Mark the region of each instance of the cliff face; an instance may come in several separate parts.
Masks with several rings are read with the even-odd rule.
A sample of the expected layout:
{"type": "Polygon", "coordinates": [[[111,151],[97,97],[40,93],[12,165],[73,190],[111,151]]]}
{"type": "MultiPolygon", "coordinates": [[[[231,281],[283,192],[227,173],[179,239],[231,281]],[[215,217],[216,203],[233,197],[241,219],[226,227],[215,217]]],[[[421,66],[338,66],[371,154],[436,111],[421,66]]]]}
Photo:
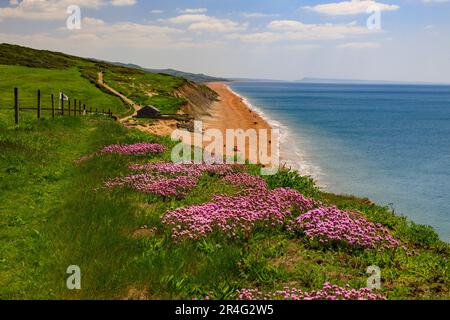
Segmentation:
{"type": "Polygon", "coordinates": [[[188,81],[172,93],[176,97],[185,99],[187,101],[186,105],[181,108],[181,112],[189,114],[195,118],[209,115],[209,111],[213,103],[217,101],[218,97],[217,93],[206,86],[201,84],[197,84],[190,81],[188,81]]]}

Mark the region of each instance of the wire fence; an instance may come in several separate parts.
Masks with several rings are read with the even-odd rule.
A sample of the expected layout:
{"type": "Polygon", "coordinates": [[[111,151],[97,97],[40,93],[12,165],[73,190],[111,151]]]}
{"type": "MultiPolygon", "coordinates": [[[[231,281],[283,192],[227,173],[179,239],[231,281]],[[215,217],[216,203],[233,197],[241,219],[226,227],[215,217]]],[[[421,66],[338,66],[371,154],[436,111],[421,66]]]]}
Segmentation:
{"type": "Polygon", "coordinates": [[[51,94],[50,99],[43,103],[44,100],[41,95],[41,91],[37,90],[36,100],[34,102],[29,99],[21,100],[19,98],[19,92],[18,88],[14,88],[14,95],[13,106],[4,108],[0,106],[0,110],[14,110],[14,115],[15,123],[19,125],[21,111],[35,111],[36,113],[37,119],[40,119],[43,111],[51,111],[52,118],[59,116],[74,116],[97,115],[107,116],[113,119],[113,115],[110,109],[106,110],[104,109],[100,110],[96,107],[95,109],[90,106],[86,106],[86,104],[80,100],[68,98],[62,91],[57,95],[51,94]]]}

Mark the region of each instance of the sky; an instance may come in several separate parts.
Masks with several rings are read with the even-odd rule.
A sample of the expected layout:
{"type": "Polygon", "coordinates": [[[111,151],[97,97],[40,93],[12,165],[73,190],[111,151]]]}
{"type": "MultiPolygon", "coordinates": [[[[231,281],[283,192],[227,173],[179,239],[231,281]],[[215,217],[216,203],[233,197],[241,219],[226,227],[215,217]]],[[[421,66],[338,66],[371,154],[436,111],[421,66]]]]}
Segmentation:
{"type": "Polygon", "coordinates": [[[170,68],[215,76],[289,80],[297,80],[306,77],[337,79],[351,79],[450,83],[450,0],[322,0],[318,1],[278,0],[0,0],[0,42],[18,44],[40,49],[56,50],[80,56],[136,64],[150,68],[170,68]],[[73,6],[79,6],[79,16],[73,6]]]}

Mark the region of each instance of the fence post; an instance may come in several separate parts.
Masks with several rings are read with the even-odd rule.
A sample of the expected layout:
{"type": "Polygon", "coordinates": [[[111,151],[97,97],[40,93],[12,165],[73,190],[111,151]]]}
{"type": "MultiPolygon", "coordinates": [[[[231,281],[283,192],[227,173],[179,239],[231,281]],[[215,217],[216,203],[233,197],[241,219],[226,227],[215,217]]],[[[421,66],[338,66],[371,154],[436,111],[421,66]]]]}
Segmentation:
{"type": "Polygon", "coordinates": [[[77,107],[77,101],[78,100],[74,99],[74,116],[76,116],[77,110],[76,111],[77,107]]]}
{"type": "Polygon", "coordinates": [[[61,97],[60,95],[61,103],[61,115],[64,116],[64,94],[65,93],[61,92],[61,97]]]}
{"type": "Polygon", "coordinates": [[[15,124],[18,124],[19,122],[19,112],[18,95],[18,88],[14,88],[14,100],[15,118],[15,124]]]}
{"type": "Polygon", "coordinates": [[[79,113],[81,116],[81,100],[79,100],[79,113]]]}
{"type": "Polygon", "coordinates": [[[86,115],[86,107],[84,103],[83,106],[83,115],[86,115]]]}
{"type": "Polygon", "coordinates": [[[69,98],[68,103],[68,115],[71,116],[71,102],[69,98]]]}
{"type": "Polygon", "coordinates": [[[51,94],[51,98],[52,112],[52,117],[54,120],[55,116],[55,109],[54,100],[54,96],[55,95],[51,94]]]}
{"type": "Polygon", "coordinates": [[[37,95],[37,118],[40,119],[41,115],[41,93],[39,89],[38,88],[37,95]]]}

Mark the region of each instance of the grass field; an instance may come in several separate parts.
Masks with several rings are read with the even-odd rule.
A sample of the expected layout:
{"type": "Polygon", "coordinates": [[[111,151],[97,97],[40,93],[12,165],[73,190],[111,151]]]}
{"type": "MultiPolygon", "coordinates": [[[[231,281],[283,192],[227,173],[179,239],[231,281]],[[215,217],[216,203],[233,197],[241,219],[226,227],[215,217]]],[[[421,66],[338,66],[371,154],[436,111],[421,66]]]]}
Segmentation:
{"type": "Polygon", "coordinates": [[[347,247],[320,247],[278,229],[255,229],[247,239],[233,240],[214,234],[202,240],[177,243],[172,240],[170,230],[161,223],[160,216],[170,209],[209,201],[213,194],[235,194],[234,188],[220,182],[216,177],[204,176],[197,187],[182,200],[170,197],[162,198],[129,190],[101,188],[103,181],[129,172],[128,163],[160,159],[169,160],[170,152],[154,157],[107,155],[98,156],[80,164],[75,164],[74,160],[93,153],[103,146],[114,143],[155,142],[164,144],[169,148],[174,144],[166,139],[123,128],[112,120],[94,117],[72,118],[65,117],[52,120],[37,120],[31,115],[25,115],[19,127],[14,126],[8,114],[0,112],[0,299],[139,299],[185,299],[209,297],[213,299],[234,299],[239,288],[255,288],[272,291],[288,285],[308,290],[319,289],[325,281],[341,285],[349,284],[355,288],[365,287],[367,278],[366,267],[375,264],[382,268],[383,291],[390,299],[449,298],[448,245],[439,241],[431,229],[409,223],[405,218],[395,216],[386,208],[370,204],[367,200],[321,193],[309,178],[301,177],[295,173],[283,171],[267,179],[270,187],[290,187],[328,203],[334,203],[342,208],[359,210],[370,219],[389,227],[395,236],[402,240],[409,249],[384,251],[351,249],[347,247]],[[66,268],[70,265],[79,265],[82,273],[82,290],[71,291],[66,288],[66,268]],[[135,236],[144,224],[157,231],[140,237],[135,236]]]}
{"type": "Polygon", "coordinates": [[[6,44],[0,44],[0,108],[4,106],[13,107],[13,88],[18,87],[20,91],[20,103],[24,106],[36,106],[36,93],[39,88],[42,93],[43,108],[50,103],[50,94],[62,91],[71,98],[79,100],[94,108],[103,109],[111,109],[115,115],[126,115],[129,111],[128,106],[124,106],[119,98],[115,97],[104,91],[96,85],[99,71],[104,71],[106,83],[138,104],[145,105],[153,105],[160,109],[162,113],[171,114],[176,113],[186,100],[173,96],[173,91],[186,83],[185,79],[168,75],[151,73],[135,69],[118,66],[108,63],[91,60],[54,52],[38,50],[6,44]]]}
{"type": "Polygon", "coordinates": [[[140,105],[152,105],[158,108],[163,114],[175,114],[181,106],[185,105],[185,100],[172,96],[172,92],[187,82],[184,79],[161,74],[155,74],[147,73],[137,70],[130,72],[130,70],[118,67],[102,67],[105,72],[105,80],[109,85],[140,105]]]}
{"type": "Polygon", "coordinates": [[[71,100],[75,99],[80,100],[88,107],[108,110],[109,108],[115,114],[121,114],[126,112],[127,110],[119,98],[103,92],[81,76],[78,68],[74,67],[66,69],[53,69],[31,68],[19,66],[0,65],[0,109],[5,108],[12,108],[14,104],[14,98],[13,91],[16,86],[19,90],[19,103],[20,107],[37,107],[37,89],[41,90],[41,107],[46,108],[51,108],[51,94],[55,94],[55,104],[60,91],[64,92],[71,100]]]}

